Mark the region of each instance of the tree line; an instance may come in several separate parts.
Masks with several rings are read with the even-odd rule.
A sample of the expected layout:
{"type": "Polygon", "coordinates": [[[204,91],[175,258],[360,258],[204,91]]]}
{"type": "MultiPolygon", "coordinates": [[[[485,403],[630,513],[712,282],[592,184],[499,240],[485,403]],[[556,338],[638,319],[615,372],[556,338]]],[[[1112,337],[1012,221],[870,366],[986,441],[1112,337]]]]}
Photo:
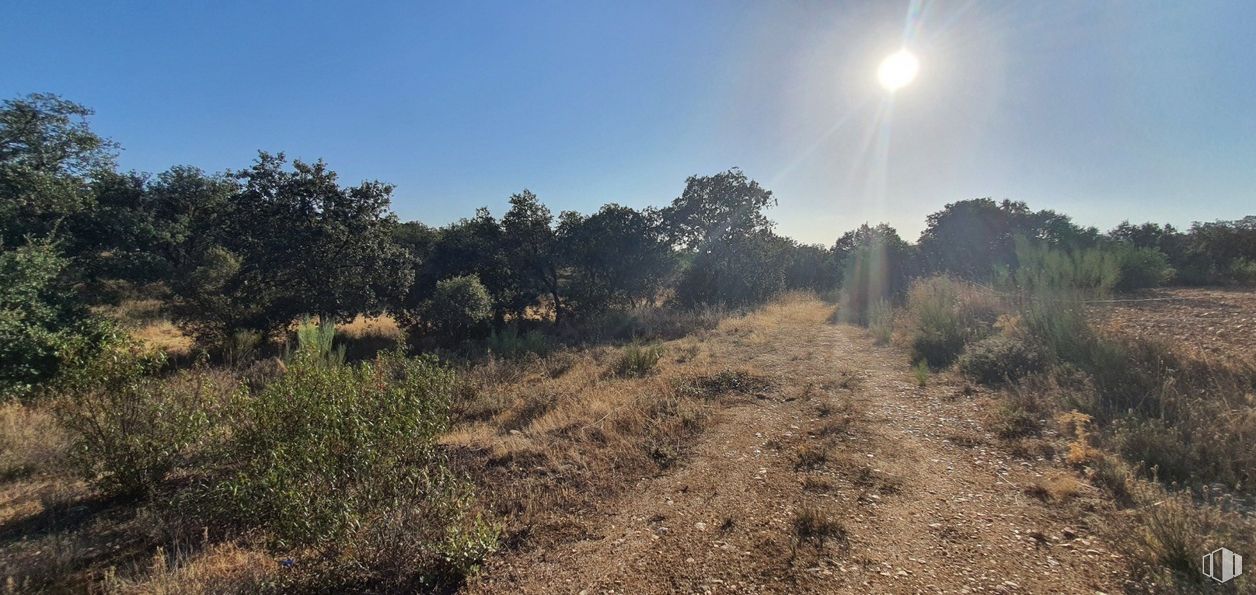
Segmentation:
{"type": "Polygon", "coordinates": [[[639,209],[610,203],[592,213],[554,212],[526,188],[511,197],[509,209],[498,219],[486,209],[443,227],[400,221],[391,208],[394,186],[374,180],[346,186],[326,163],[289,160],[281,153],[261,152],[248,167],[216,174],[181,165],[155,175],[117,169],[115,144],[91,131],[87,107],[51,94],[34,94],[4,101],[0,108],[0,344],[0,390],[18,393],[52,374],[70,351],[106,330],[87,307],[143,290],[163,299],[176,323],[206,345],[217,345],[240,331],[277,334],[303,314],[337,321],[390,312],[415,336],[451,343],[531,320],[573,325],[613,310],[660,304],[749,306],[786,290],[845,291],[853,300],[898,299],[912,278],[937,272],[979,281],[1016,266],[1017,237],[1060,249],[1107,251],[1120,268],[1119,290],[1173,282],[1195,284],[1256,282],[1256,216],[1232,222],[1196,223],[1183,233],[1169,225],[1124,223],[1105,234],[1049,210],[1034,211],[1022,202],[977,199],[955,202],[928,216],[926,229],[913,245],[887,225],[863,225],[842,235],[830,246],[803,244],[777,234],[766,211],[777,203],[771,192],[737,169],[688,177],[679,196],[664,206],[639,209]]]}

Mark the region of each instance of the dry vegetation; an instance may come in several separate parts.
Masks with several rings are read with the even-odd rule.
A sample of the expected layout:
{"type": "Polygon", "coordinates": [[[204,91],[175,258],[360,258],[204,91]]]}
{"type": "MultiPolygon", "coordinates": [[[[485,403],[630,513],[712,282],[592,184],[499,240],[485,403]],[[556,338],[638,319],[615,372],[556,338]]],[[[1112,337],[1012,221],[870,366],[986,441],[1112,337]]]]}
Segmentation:
{"type": "MultiPolygon", "coordinates": [[[[491,515],[505,524],[505,547],[538,546],[569,528],[563,516],[613,494],[633,478],[658,472],[682,461],[694,436],[718,408],[759,395],[772,381],[725,359],[720,350],[743,344],[767,346],[764,336],[789,309],[776,304],[756,314],[719,321],[719,313],[705,310],[685,319],[672,314],[637,312],[627,323],[634,335],[682,337],[658,343],[547,349],[543,355],[522,351],[515,357],[472,360],[460,369],[453,427],[440,441],[456,467],[470,473],[491,515]]],[[[9,403],[0,410],[3,515],[0,548],[7,590],[81,588],[88,585],[106,592],[250,592],[268,585],[281,590],[302,582],[275,577],[290,574],[259,534],[228,535],[215,528],[190,526],[187,518],[169,514],[165,496],[149,501],[106,498],[78,479],[66,455],[71,445],[46,405],[9,403]]],[[[363,354],[394,345],[400,333],[390,319],[359,319],[339,329],[352,354],[356,346],[363,354]]],[[[116,311],[146,343],[168,322],[142,304],[127,304],[116,311]]],[[[255,383],[259,364],[215,369],[219,383],[255,383]]]]}
{"type": "MultiPolygon", "coordinates": [[[[899,463],[872,463],[848,445],[869,440],[856,402],[824,396],[865,391],[865,374],[851,368],[829,368],[814,345],[782,345],[803,329],[825,324],[833,308],[808,296],[787,295],[753,313],[723,318],[710,311],[682,322],[672,314],[636,314],[631,334],[656,340],[566,347],[551,343],[539,354],[523,348],[468,361],[459,368],[452,427],[438,441],[453,465],[473,478],[481,508],[501,529],[499,557],[526,556],[597,537],[589,515],[619,500],[632,485],[688,466],[701,437],[728,409],[769,399],[802,400],[812,418],[798,436],[763,443],[780,454],[797,479],[781,530],[794,537],[779,550],[797,564],[841,555],[861,538],[845,521],[858,513],[831,498],[852,489],[856,505],[872,506],[919,488],[917,472],[899,463]],[[814,371],[814,376],[781,376],[784,363],[814,371]]],[[[1249,371],[1236,360],[1171,350],[1153,352],[1171,360],[1172,376],[1155,376],[1162,400],[1179,413],[1176,435],[1157,418],[1107,415],[1095,375],[1033,359],[1008,374],[983,377],[990,390],[967,385],[950,399],[970,399],[984,410],[982,427],[951,426],[942,433],[948,447],[978,451],[996,448],[1024,461],[1056,461],[1056,468],[1016,484],[1016,491],[1067,519],[1112,528],[1103,535],[1120,554],[1140,590],[1196,589],[1194,566],[1197,550],[1223,545],[1236,549],[1253,547],[1248,464],[1240,446],[1256,436],[1249,371]],[[1225,466],[1172,469],[1172,465],[1222,455],[1240,456],[1225,466]],[[1208,413],[1207,426],[1219,448],[1192,434],[1208,413]]],[[[46,407],[11,402],[0,408],[0,549],[6,591],[91,588],[115,593],[219,593],[294,588],[293,571],[258,534],[229,535],[164,513],[164,502],[106,499],[72,473],[69,438],[46,407]]],[[[902,385],[925,395],[948,391],[982,365],[1008,364],[1007,347],[992,339],[1025,340],[1028,324],[1016,308],[972,287],[917,288],[908,309],[872,316],[872,344],[890,337],[900,350],[916,350],[919,366],[902,363],[902,385]],[[985,363],[974,363],[972,344],[1001,355],[985,363]],[[934,359],[959,362],[956,368],[926,367],[934,359]]],[[[394,344],[402,334],[390,319],[358,319],[339,330],[360,358],[394,344]]],[[[1143,330],[1123,334],[1131,314],[1103,317],[1107,340],[1148,342],[1143,330]]],[[[741,531],[735,514],[705,521],[729,536],[741,531]]],[[[250,368],[216,372],[222,381],[250,381],[250,368]]],[[[151,314],[135,333],[146,340],[163,321],[151,314]]],[[[491,574],[474,589],[495,589],[491,574]]],[[[1122,343],[1139,362],[1148,354],[1122,343]]],[[[145,312],[141,304],[121,308],[121,312],[145,312]]],[[[1194,320],[1174,311],[1186,327],[1194,320]]],[[[938,533],[944,541],[960,534],[938,533]]]]}

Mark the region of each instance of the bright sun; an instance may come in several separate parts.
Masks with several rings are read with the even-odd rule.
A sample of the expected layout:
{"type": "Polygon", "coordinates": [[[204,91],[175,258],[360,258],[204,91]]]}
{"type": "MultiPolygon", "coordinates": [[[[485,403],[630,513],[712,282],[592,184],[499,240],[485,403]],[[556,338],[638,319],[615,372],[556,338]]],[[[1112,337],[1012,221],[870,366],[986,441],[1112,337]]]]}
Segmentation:
{"type": "Polygon", "coordinates": [[[882,86],[892,92],[909,84],[917,75],[919,68],[919,62],[913,54],[903,48],[886,57],[881,63],[878,69],[878,79],[882,86]]]}

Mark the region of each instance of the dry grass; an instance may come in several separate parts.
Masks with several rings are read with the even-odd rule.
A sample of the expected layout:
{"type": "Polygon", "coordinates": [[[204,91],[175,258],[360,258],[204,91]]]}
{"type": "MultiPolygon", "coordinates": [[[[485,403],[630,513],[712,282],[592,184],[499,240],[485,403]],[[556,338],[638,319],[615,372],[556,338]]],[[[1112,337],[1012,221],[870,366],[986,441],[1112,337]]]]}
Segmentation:
{"type": "Polygon", "coordinates": [[[40,471],[58,470],[62,467],[69,444],[69,440],[65,433],[57,424],[50,413],[41,407],[14,402],[0,404],[0,481],[7,481],[40,471]]]}
{"type": "MultiPolygon", "coordinates": [[[[805,346],[783,350],[778,347],[804,327],[822,324],[832,309],[810,297],[788,296],[757,311],[717,322],[711,312],[698,316],[694,332],[660,342],[659,356],[647,374],[624,376],[613,373],[623,350],[607,346],[567,349],[510,360],[487,358],[462,368],[454,428],[440,440],[456,466],[472,473],[484,506],[505,523],[505,547],[544,546],[580,529],[579,514],[642,478],[683,462],[692,444],[720,408],[777,396],[782,380],[769,375],[774,365],[792,358],[821,360],[805,346]]],[[[0,460],[7,469],[21,469],[0,484],[0,530],[24,537],[0,548],[0,584],[9,579],[10,590],[92,590],[123,593],[252,592],[285,576],[273,553],[244,541],[187,539],[179,519],[166,519],[156,512],[161,505],[103,500],[86,485],[59,470],[67,441],[51,416],[39,409],[12,403],[0,408],[0,460]]],[[[348,343],[391,343],[402,334],[392,319],[359,319],[339,329],[348,343]]],[[[126,304],[117,315],[136,323],[133,333],[161,335],[168,322],[142,304],[126,304]]],[[[847,432],[849,409],[830,405],[824,435],[837,439],[847,432]]],[[[667,335],[693,322],[693,317],[668,315],[665,330],[646,330],[646,336],[667,335]]],[[[825,521],[805,526],[805,533],[825,539],[840,535],[840,528],[825,521]]],[[[834,371],[817,367],[814,377],[789,380],[817,385],[834,371]]],[[[651,317],[640,314],[634,324],[651,317]]]]}
{"type": "Polygon", "coordinates": [[[812,543],[818,547],[831,540],[844,545],[848,537],[844,526],[838,521],[827,515],[823,510],[815,506],[805,505],[798,508],[794,513],[793,526],[795,537],[798,543],[812,543]]]}
{"type": "Polygon", "coordinates": [[[1084,486],[1072,475],[1061,473],[1053,473],[1045,477],[1037,479],[1025,489],[1026,494],[1047,502],[1059,504],[1069,502],[1080,494],[1084,486]]]}
{"type": "Polygon", "coordinates": [[[146,567],[135,568],[130,578],[120,577],[116,570],[107,571],[101,582],[101,589],[104,593],[133,595],[148,594],[152,595],[185,594],[189,595],[251,593],[261,590],[266,580],[278,569],[279,565],[274,558],[258,550],[246,549],[232,543],[211,544],[201,548],[176,548],[174,555],[169,555],[161,547],[155,552],[146,567]]]}
{"type": "Polygon", "coordinates": [[[131,335],[152,347],[160,350],[173,357],[184,357],[191,353],[194,346],[194,340],[182,332],[165,314],[162,301],[154,299],[126,300],[116,306],[102,307],[98,312],[116,321],[129,331],[131,335]]]}

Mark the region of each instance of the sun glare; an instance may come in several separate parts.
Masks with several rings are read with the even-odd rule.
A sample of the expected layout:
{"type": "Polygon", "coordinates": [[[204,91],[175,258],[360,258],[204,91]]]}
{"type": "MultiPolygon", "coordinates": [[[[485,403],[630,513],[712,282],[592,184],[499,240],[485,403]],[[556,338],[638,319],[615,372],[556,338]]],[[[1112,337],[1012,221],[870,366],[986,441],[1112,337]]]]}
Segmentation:
{"type": "Polygon", "coordinates": [[[892,92],[897,90],[912,82],[919,70],[919,62],[913,54],[903,48],[886,57],[881,63],[878,69],[878,80],[883,87],[892,92]]]}

